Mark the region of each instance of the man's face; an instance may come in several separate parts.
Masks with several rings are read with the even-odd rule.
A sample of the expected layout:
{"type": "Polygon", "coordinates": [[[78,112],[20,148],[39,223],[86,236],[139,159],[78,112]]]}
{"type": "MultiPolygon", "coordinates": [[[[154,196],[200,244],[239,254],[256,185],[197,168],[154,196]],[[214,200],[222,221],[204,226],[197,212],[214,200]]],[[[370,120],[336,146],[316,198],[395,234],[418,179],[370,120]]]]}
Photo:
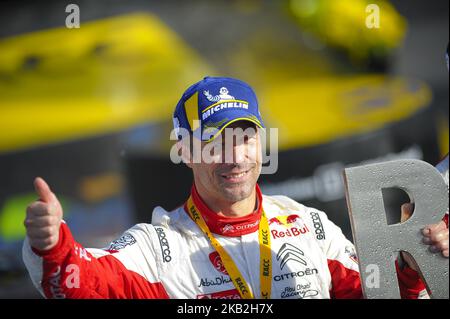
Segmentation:
{"type": "Polygon", "coordinates": [[[201,146],[202,152],[202,159],[200,163],[191,163],[187,165],[192,168],[196,185],[199,192],[207,192],[210,197],[231,202],[236,202],[244,199],[250,196],[254,190],[261,171],[262,159],[261,144],[260,137],[256,128],[253,124],[247,121],[239,121],[232,124],[225,129],[222,134],[210,143],[202,142],[201,146]],[[205,163],[205,155],[211,156],[205,163]],[[207,150],[215,150],[210,152],[207,150]]]}

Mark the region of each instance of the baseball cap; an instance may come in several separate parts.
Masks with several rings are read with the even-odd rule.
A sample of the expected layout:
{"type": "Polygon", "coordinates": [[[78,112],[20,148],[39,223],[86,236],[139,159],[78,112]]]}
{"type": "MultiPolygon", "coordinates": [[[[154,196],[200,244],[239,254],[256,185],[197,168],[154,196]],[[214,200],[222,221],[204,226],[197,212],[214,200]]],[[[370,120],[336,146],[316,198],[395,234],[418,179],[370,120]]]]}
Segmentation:
{"type": "Polygon", "coordinates": [[[173,118],[174,126],[178,140],[183,137],[180,133],[182,128],[193,133],[194,136],[204,141],[211,141],[216,137],[229,125],[235,122],[243,120],[254,123],[258,127],[265,128],[260,114],[256,95],[252,88],[246,83],[236,79],[224,77],[205,77],[204,79],[189,87],[183,94],[176,107],[173,118]]]}

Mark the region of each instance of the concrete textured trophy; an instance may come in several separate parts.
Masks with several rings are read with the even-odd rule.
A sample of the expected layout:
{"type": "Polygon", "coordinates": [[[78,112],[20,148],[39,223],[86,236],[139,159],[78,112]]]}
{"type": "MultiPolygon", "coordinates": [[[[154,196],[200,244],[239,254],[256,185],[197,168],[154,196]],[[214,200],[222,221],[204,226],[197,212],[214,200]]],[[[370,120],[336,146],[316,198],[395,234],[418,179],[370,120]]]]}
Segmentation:
{"type": "Polygon", "coordinates": [[[395,261],[400,251],[408,252],[414,259],[420,269],[419,273],[426,284],[427,290],[431,298],[449,298],[449,259],[430,251],[428,245],[423,244],[421,230],[426,225],[439,223],[444,216],[448,205],[448,196],[447,187],[442,177],[436,169],[428,163],[417,160],[398,160],[382,163],[348,168],[344,169],[344,179],[346,190],[346,196],[354,240],[360,265],[360,269],[363,291],[366,298],[400,298],[399,289],[395,266],[395,261]],[[397,188],[406,192],[415,206],[413,214],[406,222],[388,225],[383,198],[382,189],[397,188]],[[377,277],[379,281],[375,286],[370,277],[375,269],[378,273],[377,277]]]}

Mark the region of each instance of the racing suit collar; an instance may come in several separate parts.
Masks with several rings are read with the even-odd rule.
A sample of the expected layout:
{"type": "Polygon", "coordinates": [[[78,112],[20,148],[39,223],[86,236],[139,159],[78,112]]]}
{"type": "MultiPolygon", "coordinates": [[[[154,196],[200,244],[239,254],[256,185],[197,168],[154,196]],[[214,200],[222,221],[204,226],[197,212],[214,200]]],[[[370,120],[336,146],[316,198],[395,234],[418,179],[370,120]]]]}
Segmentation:
{"type": "MultiPolygon", "coordinates": [[[[220,235],[230,237],[237,237],[255,232],[259,229],[259,224],[262,212],[262,193],[257,183],[256,186],[256,190],[257,208],[251,214],[241,217],[228,217],[220,216],[211,210],[201,198],[194,184],[192,187],[191,192],[192,199],[195,205],[202,216],[211,232],[220,235]]],[[[187,211],[187,206],[184,204],[185,211],[187,211]]]]}

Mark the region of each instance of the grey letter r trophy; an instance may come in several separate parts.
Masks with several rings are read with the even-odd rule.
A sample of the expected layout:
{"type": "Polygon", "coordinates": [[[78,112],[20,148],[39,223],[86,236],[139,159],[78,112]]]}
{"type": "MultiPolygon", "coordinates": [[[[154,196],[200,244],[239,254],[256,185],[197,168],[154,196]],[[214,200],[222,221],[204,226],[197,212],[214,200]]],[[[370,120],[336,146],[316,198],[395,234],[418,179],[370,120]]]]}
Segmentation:
{"type": "Polygon", "coordinates": [[[400,298],[398,283],[395,267],[395,259],[399,251],[406,251],[413,257],[420,269],[420,275],[426,283],[428,292],[432,298],[449,298],[449,259],[444,257],[440,254],[430,252],[429,247],[422,242],[421,230],[425,225],[440,223],[448,207],[448,190],[443,178],[435,168],[426,162],[415,160],[398,160],[382,163],[344,169],[344,176],[347,202],[355,245],[360,264],[360,271],[363,291],[366,298],[400,298]],[[388,225],[382,195],[382,188],[398,188],[404,190],[415,204],[414,212],[410,219],[400,224],[388,225]],[[368,276],[367,269],[379,268],[379,282],[377,286],[367,284],[366,280],[368,276]]]}

